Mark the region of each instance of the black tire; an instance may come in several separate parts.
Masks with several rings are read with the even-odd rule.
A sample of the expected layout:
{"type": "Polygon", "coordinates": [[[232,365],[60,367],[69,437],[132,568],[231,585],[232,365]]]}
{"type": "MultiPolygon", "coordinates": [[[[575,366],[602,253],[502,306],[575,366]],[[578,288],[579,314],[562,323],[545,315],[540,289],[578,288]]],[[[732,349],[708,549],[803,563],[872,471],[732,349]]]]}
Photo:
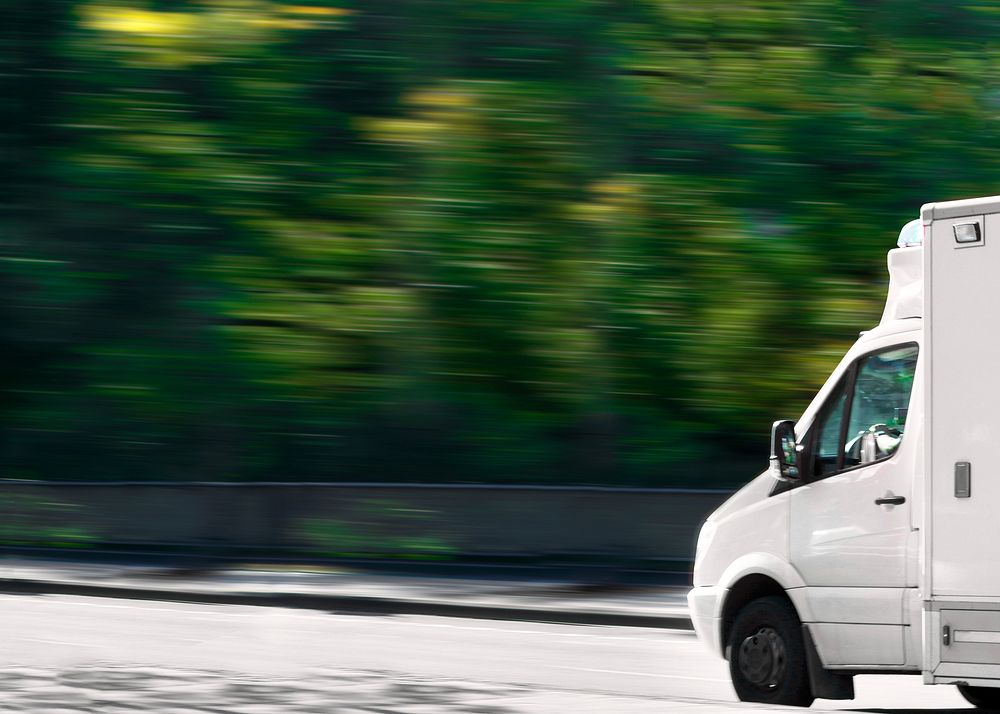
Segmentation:
{"type": "Polygon", "coordinates": [[[968,685],[958,685],[958,689],[961,695],[970,703],[979,709],[986,711],[1000,711],[1000,688],[970,686],[968,685]]]}
{"type": "Polygon", "coordinates": [[[728,644],[730,675],[737,695],[741,701],[808,707],[814,700],[808,677],[806,656],[801,631],[801,623],[791,603],[782,597],[770,596],[752,601],[738,612],[730,632],[728,644]]]}

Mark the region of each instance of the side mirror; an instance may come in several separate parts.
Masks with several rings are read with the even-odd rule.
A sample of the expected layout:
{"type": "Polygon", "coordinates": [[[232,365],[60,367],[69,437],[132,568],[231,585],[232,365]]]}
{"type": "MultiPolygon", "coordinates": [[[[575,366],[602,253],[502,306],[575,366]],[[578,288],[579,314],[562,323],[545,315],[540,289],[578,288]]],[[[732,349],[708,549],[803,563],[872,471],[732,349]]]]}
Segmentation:
{"type": "Polygon", "coordinates": [[[780,420],[772,424],[770,466],[772,475],[779,480],[796,483],[801,481],[801,471],[799,461],[800,448],[796,443],[795,430],[795,422],[788,420],[780,420]]]}

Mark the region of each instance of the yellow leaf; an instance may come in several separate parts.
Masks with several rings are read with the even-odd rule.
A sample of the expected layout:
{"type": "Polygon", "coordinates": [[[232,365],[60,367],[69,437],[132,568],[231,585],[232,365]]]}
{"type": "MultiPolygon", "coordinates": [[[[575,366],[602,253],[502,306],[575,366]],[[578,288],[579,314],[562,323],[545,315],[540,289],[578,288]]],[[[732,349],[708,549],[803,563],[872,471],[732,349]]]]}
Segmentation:
{"type": "Polygon", "coordinates": [[[191,32],[195,24],[195,19],[191,14],[175,12],[162,12],[128,8],[98,6],[87,11],[89,16],[85,23],[90,28],[108,32],[148,35],[173,36],[185,35],[191,32]]]}

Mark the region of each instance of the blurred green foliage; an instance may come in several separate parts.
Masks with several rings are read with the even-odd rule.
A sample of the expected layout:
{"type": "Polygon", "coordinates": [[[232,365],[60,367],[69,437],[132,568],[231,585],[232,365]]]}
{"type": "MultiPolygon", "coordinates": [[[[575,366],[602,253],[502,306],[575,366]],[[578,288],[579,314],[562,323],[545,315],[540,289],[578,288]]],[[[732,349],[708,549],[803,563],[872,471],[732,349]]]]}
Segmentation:
{"type": "Polygon", "coordinates": [[[986,0],[745,0],[351,0],[286,4],[256,0],[0,0],[0,291],[1,477],[47,479],[464,481],[709,486],[738,484],[763,467],[769,423],[798,413],[856,334],[877,321],[885,288],[884,255],[922,202],[994,193],[1000,160],[1000,11],[986,0]]]}

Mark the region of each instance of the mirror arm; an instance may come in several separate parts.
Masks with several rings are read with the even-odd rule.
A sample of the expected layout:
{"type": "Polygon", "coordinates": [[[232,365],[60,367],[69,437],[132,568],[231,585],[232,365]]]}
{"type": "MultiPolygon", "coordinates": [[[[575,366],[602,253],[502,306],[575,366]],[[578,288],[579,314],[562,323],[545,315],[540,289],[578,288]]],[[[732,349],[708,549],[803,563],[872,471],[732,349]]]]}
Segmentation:
{"type": "Polygon", "coordinates": [[[810,479],[811,475],[810,462],[811,460],[806,457],[808,452],[806,446],[805,441],[796,443],[796,458],[798,473],[797,482],[802,483],[810,479]]]}

